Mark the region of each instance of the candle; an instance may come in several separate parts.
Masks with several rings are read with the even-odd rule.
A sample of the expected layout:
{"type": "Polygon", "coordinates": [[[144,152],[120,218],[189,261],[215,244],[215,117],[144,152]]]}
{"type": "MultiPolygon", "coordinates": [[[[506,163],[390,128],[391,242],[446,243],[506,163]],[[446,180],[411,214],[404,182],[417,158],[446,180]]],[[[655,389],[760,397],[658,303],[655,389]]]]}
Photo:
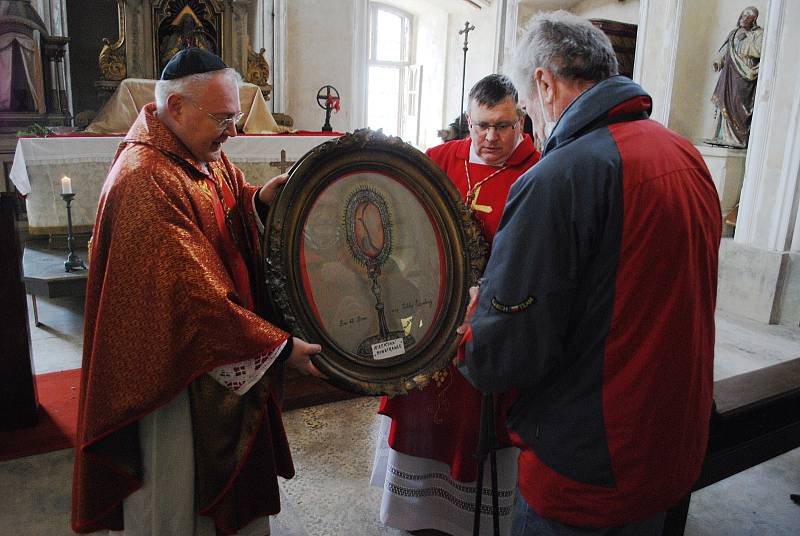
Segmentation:
{"type": "Polygon", "coordinates": [[[71,180],[68,176],[65,176],[61,178],[61,184],[62,194],[71,194],[73,193],[72,189],[71,180]]]}

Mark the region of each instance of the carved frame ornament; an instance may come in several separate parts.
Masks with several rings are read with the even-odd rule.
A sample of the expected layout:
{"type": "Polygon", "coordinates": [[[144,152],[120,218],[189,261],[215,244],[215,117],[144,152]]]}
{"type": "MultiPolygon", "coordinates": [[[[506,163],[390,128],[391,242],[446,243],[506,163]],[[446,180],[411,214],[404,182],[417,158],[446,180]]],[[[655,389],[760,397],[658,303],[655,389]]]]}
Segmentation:
{"type": "Polygon", "coordinates": [[[485,266],[488,247],[472,214],[464,205],[455,186],[428,157],[399,138],[364,129],[321,144],[297,161],[289,172],[289,179],[270,210],[265,237],[265,268],[273,309],[282,312],[285,328],[304,340],[322,345],[322,352],[311,360],[337,387],[369,395],[396,395],[427,386],[440,371],[448,367],[457,350],[457,328],[462,321],[469,299],[468,287],[475,285],[485,266]]]}

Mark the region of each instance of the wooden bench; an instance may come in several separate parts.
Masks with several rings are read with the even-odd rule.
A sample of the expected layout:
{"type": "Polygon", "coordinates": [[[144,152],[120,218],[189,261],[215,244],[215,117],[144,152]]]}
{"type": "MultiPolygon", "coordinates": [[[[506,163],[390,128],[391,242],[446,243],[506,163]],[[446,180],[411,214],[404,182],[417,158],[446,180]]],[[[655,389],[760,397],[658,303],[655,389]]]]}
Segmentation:
{"type": "MultiPolygon", "coordinates": [[[[41,325],[38,314],[37,297],[55,298],[73,296],[83,296],[85,292],[88,274],[88,270],[65,271],[64,264],[68,254],[67,250],[55,249],[49,249],[43,245],[35,243],[26,245],[23,255],[23,279],[27,293],[31,294],[34,314],[34,320],[37,327],[41,325]]],[[[85,261],[87,254],[87,250],[77,250],[76,254],[85,261]]]]}
{"type": "MultiPolygon", "coordinates": [[[[701,489],[800,446],[800,357],[788,361],[714,382],[715,409],[711,418],[708,448],[700,476],[694,486],[693,491],[701,489]]],[[[678,536],[683,535],[691,497],[690,493],[667,513],[663,536],[678,536]]]]}

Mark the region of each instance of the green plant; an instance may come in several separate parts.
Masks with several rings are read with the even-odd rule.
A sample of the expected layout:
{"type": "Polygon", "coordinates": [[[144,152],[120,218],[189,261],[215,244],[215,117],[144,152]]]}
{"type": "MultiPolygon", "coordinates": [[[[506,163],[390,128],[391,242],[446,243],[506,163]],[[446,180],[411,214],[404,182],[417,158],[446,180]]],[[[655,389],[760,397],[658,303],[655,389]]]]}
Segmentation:
{"type": "Polygon", "coordinates": [[[42,137],[52,135],[55,133],[52,130],[48,128],[38,124],[34,124],[26,129],[17,132],[17,137],[26,136],[38,136],[42,137]]]}

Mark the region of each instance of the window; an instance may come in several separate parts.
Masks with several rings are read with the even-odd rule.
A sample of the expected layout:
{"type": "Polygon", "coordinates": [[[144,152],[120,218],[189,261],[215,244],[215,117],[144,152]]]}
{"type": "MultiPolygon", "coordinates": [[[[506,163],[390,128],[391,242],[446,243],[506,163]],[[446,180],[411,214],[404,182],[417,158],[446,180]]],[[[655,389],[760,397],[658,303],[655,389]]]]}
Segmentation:
{"type": "MultiPolygon", "coordinates": [[[[408,73],[412,60],[411,40],[412,28],[412,18],[410,14],[393,7],[377,3],[370,3],[370,32],[368,62],[368,94],[367,121],[370,128],[377,129],[382,128],[386,135],[402,135],[405,109],[404,100],[408,100],[408,73]]],[[[406,140],[413,142],[417,140],[406,140]]]]}

